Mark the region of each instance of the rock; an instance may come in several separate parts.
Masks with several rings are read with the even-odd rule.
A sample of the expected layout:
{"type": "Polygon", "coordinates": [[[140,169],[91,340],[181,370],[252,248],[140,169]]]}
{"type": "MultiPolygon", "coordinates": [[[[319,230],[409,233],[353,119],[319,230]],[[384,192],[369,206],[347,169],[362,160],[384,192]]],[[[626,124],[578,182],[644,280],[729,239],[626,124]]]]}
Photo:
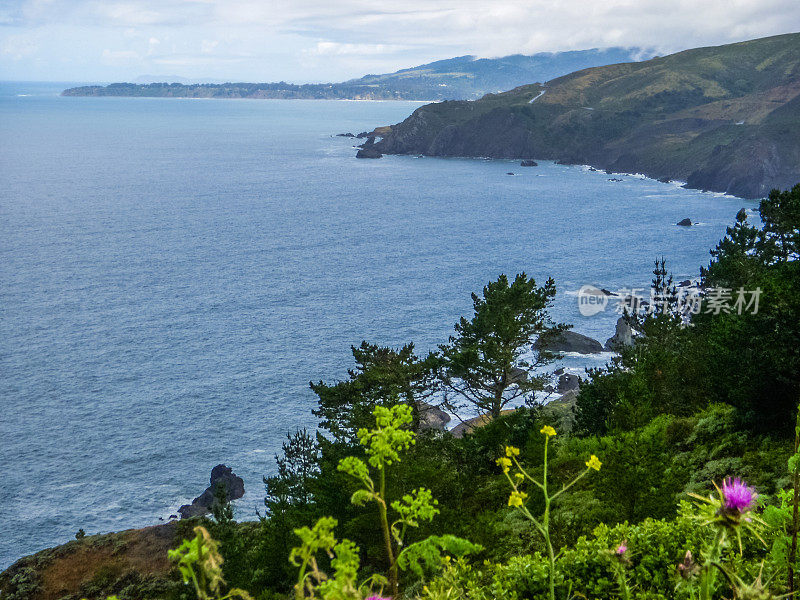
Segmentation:
{"type": "Polygon", "coordinates": [[[377,159],[382,158],[383,155],[375,148],[370,147],[366,148],[359,149],[356,155],[356,158],[363,159],[377,159]]]}
{"type": "Polygon", "coordinates": [[[391,126],[380,126],[371,131],[367,132],[367,131],[359,133],[355,137],[360,139],[372,137],[383,137],[389,134],[392,130],[391,126]]]}
{"type": "Polygon", "coordinates": [[[672,179],[668,177],[662,177],[657,180],[657,181],[661,183],[671,183],[672,181],[672,179]]]}
{"type": "MultiPolygon", "coordinates": [[[[450,431],[454,438],[460,438],[476,429],[490,423],[492,419],[489,414],[484,414],[477,417],[461,422],[450,431]]],[[[501,411],[501,416],[505,416],[514,412],[515,409],[506,409],[501,411]]]]}
{"type": "Polygon", "coordinates": [[[535,160],[525,159],[527,160],[522,160],[520,164],[521,167],[534,167],[538,166],[538,164],[535,160]]]}
{"type": "Polygon", "coordinates": [[[597,169],[595,167],[591,167],[591,165],[588,169],[589,172],[597,172],[597,169]]]}
{"type": "Polygon", "coordinates": [[[513,177],[514,173],[512,172],[507,172],[506,175],[512,175],[513,177]]]}
{"type": "Polygon", "coordinates": [[[527,381],[528,377],[528,371],[524,369],[517,367],[512,367],[510,375],[511,383],[523,382],[527,381]]]}
{"type": "Polygon", "coordinates": [[[202,516],[210,512],[210,508],[198,504],[193,503],[189,505],[182,505],[178,510],[181,519],[188,519],[196,517],[202,516]]]}
{"type": "Polygon", "coordinates": [[[556,426],[558,430],[566,432],[571,431],[574,425],[575,416],[575,407],[579,391],[576,389],[568,391],[562,395],[552,400],[545,405],[542,411],[543,416],[557,422],[556,426]]]}
{"type": "Polygon", "coordinates": [[[688,218],[684,218],[684,219],[678,222],[677,225],[680,226],[692,226],[692,221],[688,218]]]}
{"type": "Polygon", "coordinates": [[[608,181],[613,182],[619,182],[623,181],[623,179],[617,178],[609,178],[608,181]]]}
{"type": "Polygon", "coordinates": [[[356,158],[369,159],[377,159],[382,157],[382,153],[375,147],[375,136],[371,136],[360,146],[361,150],[356,153],[356,158]]]}
{"type": "Polygon", "coordinates": [[[232,469],[222,464],[213,467],[211,474],[209,487],[189,505],[184,505],[179,508],[178,512],[183,519],[199,516],[210,512],[215,501],[215,494],[219,484],[225,487],[227,500],[229,501],[241,498],[244,494],[244,485],[243,480],[232,472],[232,469]]]}
{"type": "Polygon", "coordinates": [[[678,285],[678,287],[688,287],[692,286],[692,281],[687,279],[688,280],[681,281],[678,285]]]}
{"type": "MultiPolygon", "coordinates": [[[[600,342],[589,337],[572,331],[567,330],[562,332],[546,345],[546,349],[550,351],[561,352],[574,352],[584,354],[588,354],[599,353],[603,351],[603,347],[600,342]]],[[[539,339],[534,344],[534,348],[540,348],[539,339]]]]}
{"type": "Polygon", "coordinates": [[[563,373],[559,378],[557,383],[556,392],[562,394],[574,390],[578,390],[582,382],[582,379],[576,375],[568,373],[563,373]]]}
{"type": "Polygon", "coordinates": [[[420,401],[418,405],[420,418],[420,429],[425,430],[430,429],[444,431],[447,424],[451,419],[450,415],[438,407],[420,401]]]}
{"type": "Polygon", "coordinates": [[[345,137],[352,138],[357,137],[353,134],[351,133],[340,133],[335,135],[338,137],[345,137]]]}
{"type": "Polygon", "coordinates": [[[618,318],[616,326],[615,334],[605,342],[604,349],[610,351],[615,351],[621,347],[633,345],[633,333],[630,326],[623,316],[618,318]]]}
{"type": "Polygon", "coordinates": [[[560,367],[553,371],[554,376],[555,375],[560,375],[564,373],[565,371],[564,367],[560,367]]]}

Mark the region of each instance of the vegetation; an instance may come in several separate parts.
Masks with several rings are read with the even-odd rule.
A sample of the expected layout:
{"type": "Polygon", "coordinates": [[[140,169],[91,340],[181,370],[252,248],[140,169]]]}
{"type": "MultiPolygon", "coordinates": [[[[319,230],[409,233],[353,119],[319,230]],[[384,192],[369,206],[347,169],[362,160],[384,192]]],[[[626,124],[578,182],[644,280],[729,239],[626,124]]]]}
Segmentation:
{"type": "Polygon", "coordinates": [[[551,282],[540,288],[524,275],[492,282],[474,300],[475,316],[458,322],[455,339],[437,353],[417,358],[411,345],[393,350],[366,343],[352,350],[356,365],[344,382],[311,384],[319,399],[320,430],[314,435],[305,430],[288,435],[274,475],[265,478],[265,511],[258,522],[236,523],[222,495],[211,517],[150,528],[146,538],[129,533],[85,537],[22,560],[0,576],[0,598],[93,599],[115,594],[120,600],[219,598],[363,600],[372,597],[472,600],[570,598],[660,600],[764,599],[784,597],[797,591],[800,452],[798,357],[800,326],[800,186],[771,194],[760,204],[761,223],[753,225],[740,213],[702,272],[703,298],[708,302],[723,289],[731,291],[731,309],[693,312],[671,281],[664,259],[656,261],[652,310],[627,315],[639,336],[604,368],[591,371],[574,404],[574,415],[533,403],[496,416],[460,439],[420,427],[419,410],[461,365],[463,378],[490,372],[482,362],[454,362],[461,351],[496,356],[503,370],[516,363],[529,331],[543,332],[551,282]],[[758,308],[746,302],[737,310],[738,290],[761,290],[758,308]],[[83,569],[83,580],[67,589],[70,570],[83,569]]]}

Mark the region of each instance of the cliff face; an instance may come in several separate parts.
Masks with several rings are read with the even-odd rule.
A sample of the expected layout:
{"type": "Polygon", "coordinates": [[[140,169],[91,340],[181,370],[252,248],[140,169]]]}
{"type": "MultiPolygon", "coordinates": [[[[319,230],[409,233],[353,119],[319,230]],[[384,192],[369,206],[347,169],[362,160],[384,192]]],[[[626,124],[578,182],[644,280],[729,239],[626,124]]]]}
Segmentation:
{"type": "Polygon", "coordinates": [[[422,106],[376,145],[381,153],[507,158],[535,158],[590,165],[620,172],[640,172],[655,177],[685,180],[690,187],[725,192],[744,197],[762,197],[773,187],[786,188],[800,181],[800,34],[791,34],[717,47],[696,49],[639,63],[625,63],[583,70],[542,84],[529,85],[474,101],[446,102],[422,106]]]}

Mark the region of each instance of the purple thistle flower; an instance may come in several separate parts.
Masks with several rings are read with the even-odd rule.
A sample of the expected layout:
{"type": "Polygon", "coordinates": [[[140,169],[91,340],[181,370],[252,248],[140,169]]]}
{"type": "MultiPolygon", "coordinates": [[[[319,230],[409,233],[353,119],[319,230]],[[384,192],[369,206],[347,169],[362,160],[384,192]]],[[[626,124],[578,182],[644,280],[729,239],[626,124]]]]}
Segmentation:
{"type": "Polygon", "coordinates": [[[724,507],[727,511],[742,513],[752,508],[757,495],[754,490],[739,478],[729,478],[723,481],[722,492],[724,499],[724,507]]]}
{"type": "Polygon", "coordinates": [[[615,549],[617,555],[624,555],[627,551],[627,547],[624,541],[615,549]]]}

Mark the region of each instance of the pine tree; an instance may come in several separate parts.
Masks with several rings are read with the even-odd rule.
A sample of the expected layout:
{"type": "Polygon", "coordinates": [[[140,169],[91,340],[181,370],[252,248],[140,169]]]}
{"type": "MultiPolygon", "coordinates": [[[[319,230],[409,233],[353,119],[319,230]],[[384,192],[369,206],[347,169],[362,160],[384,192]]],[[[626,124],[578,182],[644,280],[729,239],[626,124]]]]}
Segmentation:
{"type": "Polygon", "coordinates": [[[456,335],[449,338],[449,344],[440,346],[443,361],[442,380],[448,392],[448,407],[454,411],[464,408],[464,402],[495,418],[499,417],[503,408],[512,401],[521,399],[531,402],[533,392],[543,389],[547,377],[534,374],[533,370],[550,362],[555,356],[546,350],[546,340],[557,336],[566,326],[551,323],[548,312],[556,293],[555,282],[549,278],[543,287],[537,287],[535,281],[523,272],[510,284],[505,274],[484,287],[482,296],[472,293],[474,316],[469,320],[463,317],[455,326],[456,335]],[[543,342],[538,350],[533,350],[531,346],[538,337],[543,342]],[[534,360],[523,360],[523,354],[530,353],[534,360]]]}

